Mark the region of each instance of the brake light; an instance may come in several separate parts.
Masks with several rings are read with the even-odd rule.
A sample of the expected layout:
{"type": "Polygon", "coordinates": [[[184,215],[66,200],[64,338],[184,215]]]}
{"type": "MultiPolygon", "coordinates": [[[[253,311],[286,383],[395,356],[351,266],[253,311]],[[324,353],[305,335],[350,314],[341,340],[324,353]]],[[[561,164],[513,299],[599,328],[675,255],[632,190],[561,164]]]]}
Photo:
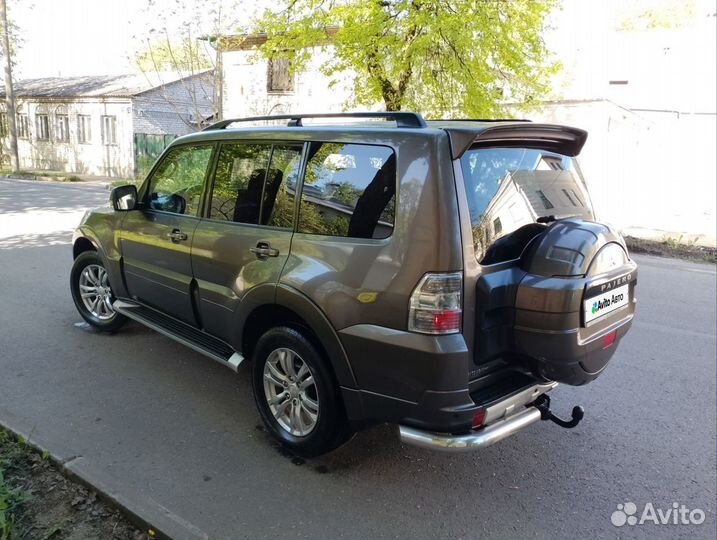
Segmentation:
{"type": "Polygon", "coordinates": [[[425,274],[411,295],[409,306],[409,320],[408,327],[410,331],[428,334],[448,334],[460,332],[462,316],[461,294],[462,288],[462,272],[454,273],[429,273],[425,274]]]}

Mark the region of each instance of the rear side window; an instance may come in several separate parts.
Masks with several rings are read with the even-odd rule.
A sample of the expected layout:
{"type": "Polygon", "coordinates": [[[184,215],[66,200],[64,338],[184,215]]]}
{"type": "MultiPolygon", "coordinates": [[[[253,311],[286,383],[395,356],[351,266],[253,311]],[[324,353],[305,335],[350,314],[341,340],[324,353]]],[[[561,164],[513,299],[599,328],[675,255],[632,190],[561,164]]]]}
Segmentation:
{"type": "Polygon", "coordinates": [[[339,143],[312,143],[307,164],[301,197],[298,232],[343,237],[366,238],[386,238],[391,235],[394,223],[396,184],[396,156],[389,147],[339,143]]]}
{"type": "Polygon", "coordinates": [[[209,217],[213,219],[248,224],[259,224],[287,228],[293,228],[295,189],[300,164],[302,147],[298,145],[280,145],[235,143],[222,145],[219,155],[210,205],[209,217]]]}
{"type": "Polygon", "coordinates": [[[226,144],[221,146],[216,171],[210,206],[210,218],[240,223],[253,224],[259,224],[263,187],[271,153],[272,145],[240,144],[226,144]]]}

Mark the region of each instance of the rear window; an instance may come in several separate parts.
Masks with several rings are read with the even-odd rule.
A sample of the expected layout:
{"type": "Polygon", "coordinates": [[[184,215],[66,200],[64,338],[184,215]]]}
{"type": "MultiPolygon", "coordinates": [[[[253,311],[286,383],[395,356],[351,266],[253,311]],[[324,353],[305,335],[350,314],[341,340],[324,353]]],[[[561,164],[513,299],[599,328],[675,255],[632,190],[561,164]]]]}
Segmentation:
{"type": "Polygon", "coordinates": [[[460,158],[471,222],[476,255],[483,264],[498,262],[493,254],[487,261],[485,255],[496,242],[504,238],[500,245],[506,246],[513,239],[518,243],[507,252],[512,256],[519,256],[523,246],[541,228],[535,223],[568,217],[579,217],[593,221],[594,216],[586,185],[575,160],[570,157],[543,150],[516,148],[478,148],[469,150],[460,158]]]}

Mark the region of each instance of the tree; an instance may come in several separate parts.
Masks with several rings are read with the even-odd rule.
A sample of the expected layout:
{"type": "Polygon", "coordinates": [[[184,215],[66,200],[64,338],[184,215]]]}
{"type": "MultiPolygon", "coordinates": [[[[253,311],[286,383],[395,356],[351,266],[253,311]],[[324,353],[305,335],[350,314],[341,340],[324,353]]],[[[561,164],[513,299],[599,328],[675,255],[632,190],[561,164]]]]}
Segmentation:
{"type": "Polygon", "coordinates": [[[551,61],[542,37],[547,17],[557,0],[352,0],[341,2],[326,0],[290,0],[284,10],[277,12],[267,11],[257,22],[257,31],[266,33],[268,39],[259,51],[268,58],[288,58],[294,71],[301,71],[311,57],[311,47],[333,47],[332,60],[321,67],[334,83],[345,72],[355,73],[353,104],[373,106],[382,100],[387,110],[413,109],[437,117],[452,116],[489,117],[501,114],[503,102],[526,103],[537,99],[549,90],[549,77],[559,69],[559,65],[551,61]]]}
{"type": "MultiPolygon", "coordinates": [[[[239,22],[238,15],[249,17],[248,10],[238,10],[239,0],[148,0],[141,18],[147,23],[138,28],[134,38],[141,45],[135,53],[134,59],[137,66],[150,80],[162,82],[168,71],[185,78],[181,82],[192,99],[196,117],[200,117],[203,107],[199,105],[211,99],[215,115],[220,119],[222,115],[222,80],[221,57],[212,45],[217,36],[236,26],[239,22]],[[214,69],[212,85],[207,85],[207,78],[191,76],[214,69]]],[[[170,106],[175,107],[171,96],[167,94],[164,99],[170,106]]],[[[195,128],[201,127],[196,124],[191,125],[195,128]]],[[[182,107],[176,107],[178,112],[182,107]]]]}

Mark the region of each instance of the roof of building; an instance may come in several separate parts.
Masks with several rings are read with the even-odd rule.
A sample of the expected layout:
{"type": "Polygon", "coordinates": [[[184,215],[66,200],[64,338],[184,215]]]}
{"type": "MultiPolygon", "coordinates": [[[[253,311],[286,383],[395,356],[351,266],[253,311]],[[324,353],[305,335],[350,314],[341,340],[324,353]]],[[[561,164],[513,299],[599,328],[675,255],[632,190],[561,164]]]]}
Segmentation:
{"type": "MultiPolygon", "coordinates": [[[[208,38],[210,43],[217,49],[223,52],[247,50],[255,49],[267,42],[269,36],[265,33],[256,33],[252,34],[242,34],[213,36],[208,38]]],[[[320,45],[330,41],[339,30],[339,26],[328,26],[324,28],[325,35],[325,39],[319,39],[312,45],[307,45],[308,47],[320,45]]]]}
{"type": "MultiPolygon", "coordinates": [[[[87,97],[132,97],[185,78],[199,77],[207,72],[202,72],[187,76],[173,72],[163,72],[161,73],[148,73],[98,76],[52,77],[18,80],[14,85],[15,96],[21,98],[64,98],[87,97]]],[[[3,88],[0,95],[4,97],[5,93],[3,88]]]]}

